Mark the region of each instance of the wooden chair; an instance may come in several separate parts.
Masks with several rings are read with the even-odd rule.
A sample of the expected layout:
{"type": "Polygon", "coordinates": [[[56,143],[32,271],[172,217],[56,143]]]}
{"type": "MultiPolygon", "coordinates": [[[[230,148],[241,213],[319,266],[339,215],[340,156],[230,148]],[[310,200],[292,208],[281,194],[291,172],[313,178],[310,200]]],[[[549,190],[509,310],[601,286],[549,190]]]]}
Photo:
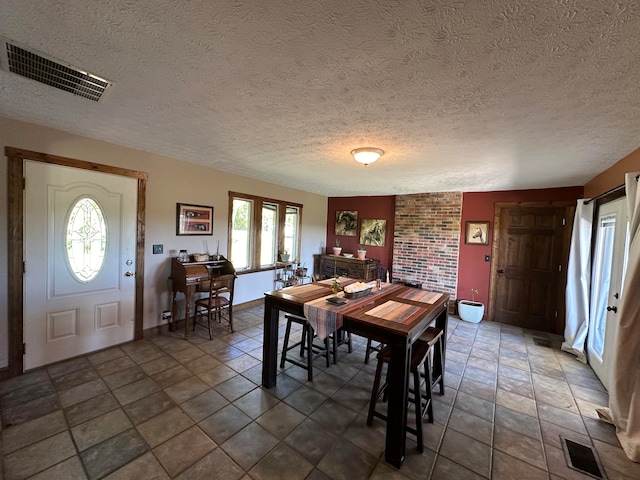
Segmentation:
{"type": "Polygon", "coordinates": [[[199,323],[198,319],[206,316],[210,340],[212,336],[211,320],[217,318],[220,324],[223,317],[223,313],[227,312],[227,319],[231,332],[233,332],[233,300],[236,275],[234,274],[224,274],[217,277],[212,277],[210,283],[209,296],[196,300],[195,305],[195,315],[193,328],[194,332],[197,323],[205,327],[205,323],[199,323]]]}
{"type": "MultiPolygon", "coordinates": [[[[434,345],[440,345],[440,340],[443,334],[442,329],[429,327],[421,337],[412,346],[411,361],[409,367],[413,380],[413,385],[410,389],[409,401],[413,403],[415,410],[416,423],[414,428],[407,426],[407,431],[416,435],[418,452],[423,452],[423,441],[422,420],[426,413],[428,423],[433,423],[432,394],[433,383],[432,378],[431,349],[434,345]]],[[[385,363],[389,364],[391,359],[390,348],[385,345],[377,355],[378,360],[370,402],[367,420],[367,425],[372,426],[374,416],[387,420],[387,416],[376,410],[376,403],[382,394],[386,402],[388,384],[387,381],[380,387],[382,372],[382,368],[385,363]]]]}

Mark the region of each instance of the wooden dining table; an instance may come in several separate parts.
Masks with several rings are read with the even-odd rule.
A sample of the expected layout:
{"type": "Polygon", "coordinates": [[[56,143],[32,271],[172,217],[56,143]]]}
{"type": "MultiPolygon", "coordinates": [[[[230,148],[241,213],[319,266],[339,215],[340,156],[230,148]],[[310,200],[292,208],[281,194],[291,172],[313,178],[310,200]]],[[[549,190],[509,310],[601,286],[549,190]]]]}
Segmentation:
{"type": "MultiPolygon", "coordinates": [[[[349,308],[349,299],[345,304],[345,313],[341,316],[342,326],[351,332],[383,343],[389,346],[391,353],[388,375],[389,388],[385,451],[385,461],[400,469],[405,457],[409,372],[412,345],[432,322],[445,333],[441,359],[434,359],[434,378],[441,374],[444,379],[449,295],[421,290],[412,287],[384,284],[382,290],[372,297],[370,302],[358,301],[358,308],[349,308]]],[[[278,331],[280,311],[304,317],[304,304],[331,294],[329,282],[310,283],[302,287],[290,287],[265,293],[262,385],[266,388],[276,387],[278,331]]]]}

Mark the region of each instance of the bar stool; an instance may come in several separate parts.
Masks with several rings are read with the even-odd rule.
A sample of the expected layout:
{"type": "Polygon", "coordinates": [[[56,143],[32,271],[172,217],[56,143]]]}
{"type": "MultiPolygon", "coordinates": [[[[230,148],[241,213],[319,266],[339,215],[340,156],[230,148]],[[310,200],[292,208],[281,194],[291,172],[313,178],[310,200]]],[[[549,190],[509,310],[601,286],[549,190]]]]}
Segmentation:
{"type": "Polygon", "coordinates": [[[289,362],[306,370],[308,381],[313,381],[313,360],[319,356],[324,356],[326,359],[326,366],[330,367],[330,360],[331,350],[329,342],[331,337],[324,338],[323,345],[319,345],[313,341],[315,333],[306,318],[296,315],[286,313],[285,318],[287,321],[280,364],[280,368],[284,368],[285,362],[289,362]],[[289,346],[289,339],[293,322],[302,326],[302,337],[300,341],[289,346]],[[303,357],[307,351],[306,362],[290,358],[287,354],[290,350],[298,348],[300,347],[299,357],[303,357]]]}
{"type": "Polygon", "coordinates": [[[371,338],[368,338],[367,341],[365,356],[364,363],[367,364],[369,363],[370,356],[372,352],[380,352],[381,350],[384,346],[384,344],[380,342],[379,341],[377,345],[373,345],[372,340],[371,338]]]}
{"type": "MultiPolygon", "coordinates": [[[[413,397],[408,399],[415,405],[416,419],[415,428],[407,426],[407,431],[416,435],[418,452],[423,452],[423,441],[422,420],[426,413],[428,423],[433,423],[432,394],[432,376],[431,349],[433,345],[439,345],[443,333],[441,329],[429,327],[425,332],[412,346],[411,362],[409,368],[413,378],[413,389],[409,389],[413,397]],[[420,386],[424,384],[424,393],[420,386]],[[423,375],[426,380],[422,381],[423,375]]],[[[374,380],[366,425],[371,426],[375,415],[387,422],[387,416],[375,410],[378,398],[383,394],[383,401],[387,401],[388,387],[387,381],[380,387],[382,368],[385,363],[389,364],[391,360],[391,349],[386,345],[377,355],[378,362],[374,380]]]]}
{"type": "Polygon", "coordinates": [[[433,327],[429,327],[419,338],[419,340],[424,341],[434,348],[432,352],[433,357],[433,361],[429,370],[431,387],[432,392],[437,385],[439,388],[439,393],[442,397],[445,393],[444,386],[444,376],[442,366],[442,357],[444,346],[445,338],[441,329],[433,327]]]}
{"type": "Polygon", "coordinates": [[[353,348],[352,345],[352,341],[351,332],[341,327],[330,335],[333,343],[333,349],[331,353],[333,354],[333,363],[336,364],[338,357],[338,347],[343,345],[347,345],[348,353],[352,353],[353,348]]]}

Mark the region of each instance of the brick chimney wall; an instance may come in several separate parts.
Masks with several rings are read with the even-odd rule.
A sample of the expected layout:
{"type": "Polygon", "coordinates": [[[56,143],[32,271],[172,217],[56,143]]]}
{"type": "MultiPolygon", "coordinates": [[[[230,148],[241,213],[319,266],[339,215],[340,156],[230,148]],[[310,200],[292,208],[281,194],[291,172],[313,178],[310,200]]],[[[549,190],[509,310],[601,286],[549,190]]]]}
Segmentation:
{"type": "Polygon", "coordinates": [[[461,226],[462,192],[442,192],[405,195],[396,196],[393,259],[393,280],[422,284],[423,289],[447,293],[451,295],[451,300],[456,299],[458,262],[461,226]]]}

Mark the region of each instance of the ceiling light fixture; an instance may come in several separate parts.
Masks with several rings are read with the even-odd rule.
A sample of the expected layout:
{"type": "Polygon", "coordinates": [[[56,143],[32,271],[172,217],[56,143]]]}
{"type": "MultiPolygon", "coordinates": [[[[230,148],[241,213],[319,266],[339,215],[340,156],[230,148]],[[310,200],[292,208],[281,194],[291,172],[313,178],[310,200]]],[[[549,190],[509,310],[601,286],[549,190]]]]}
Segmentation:
{"type": "Polygon", "coordinates": [[[356,161],[365,165],[365,166],[378,160],[384,153],[382,149],[370,147],[363,147],[361,148],[357,148],[351,151],[351,153],[356,161]]]}

